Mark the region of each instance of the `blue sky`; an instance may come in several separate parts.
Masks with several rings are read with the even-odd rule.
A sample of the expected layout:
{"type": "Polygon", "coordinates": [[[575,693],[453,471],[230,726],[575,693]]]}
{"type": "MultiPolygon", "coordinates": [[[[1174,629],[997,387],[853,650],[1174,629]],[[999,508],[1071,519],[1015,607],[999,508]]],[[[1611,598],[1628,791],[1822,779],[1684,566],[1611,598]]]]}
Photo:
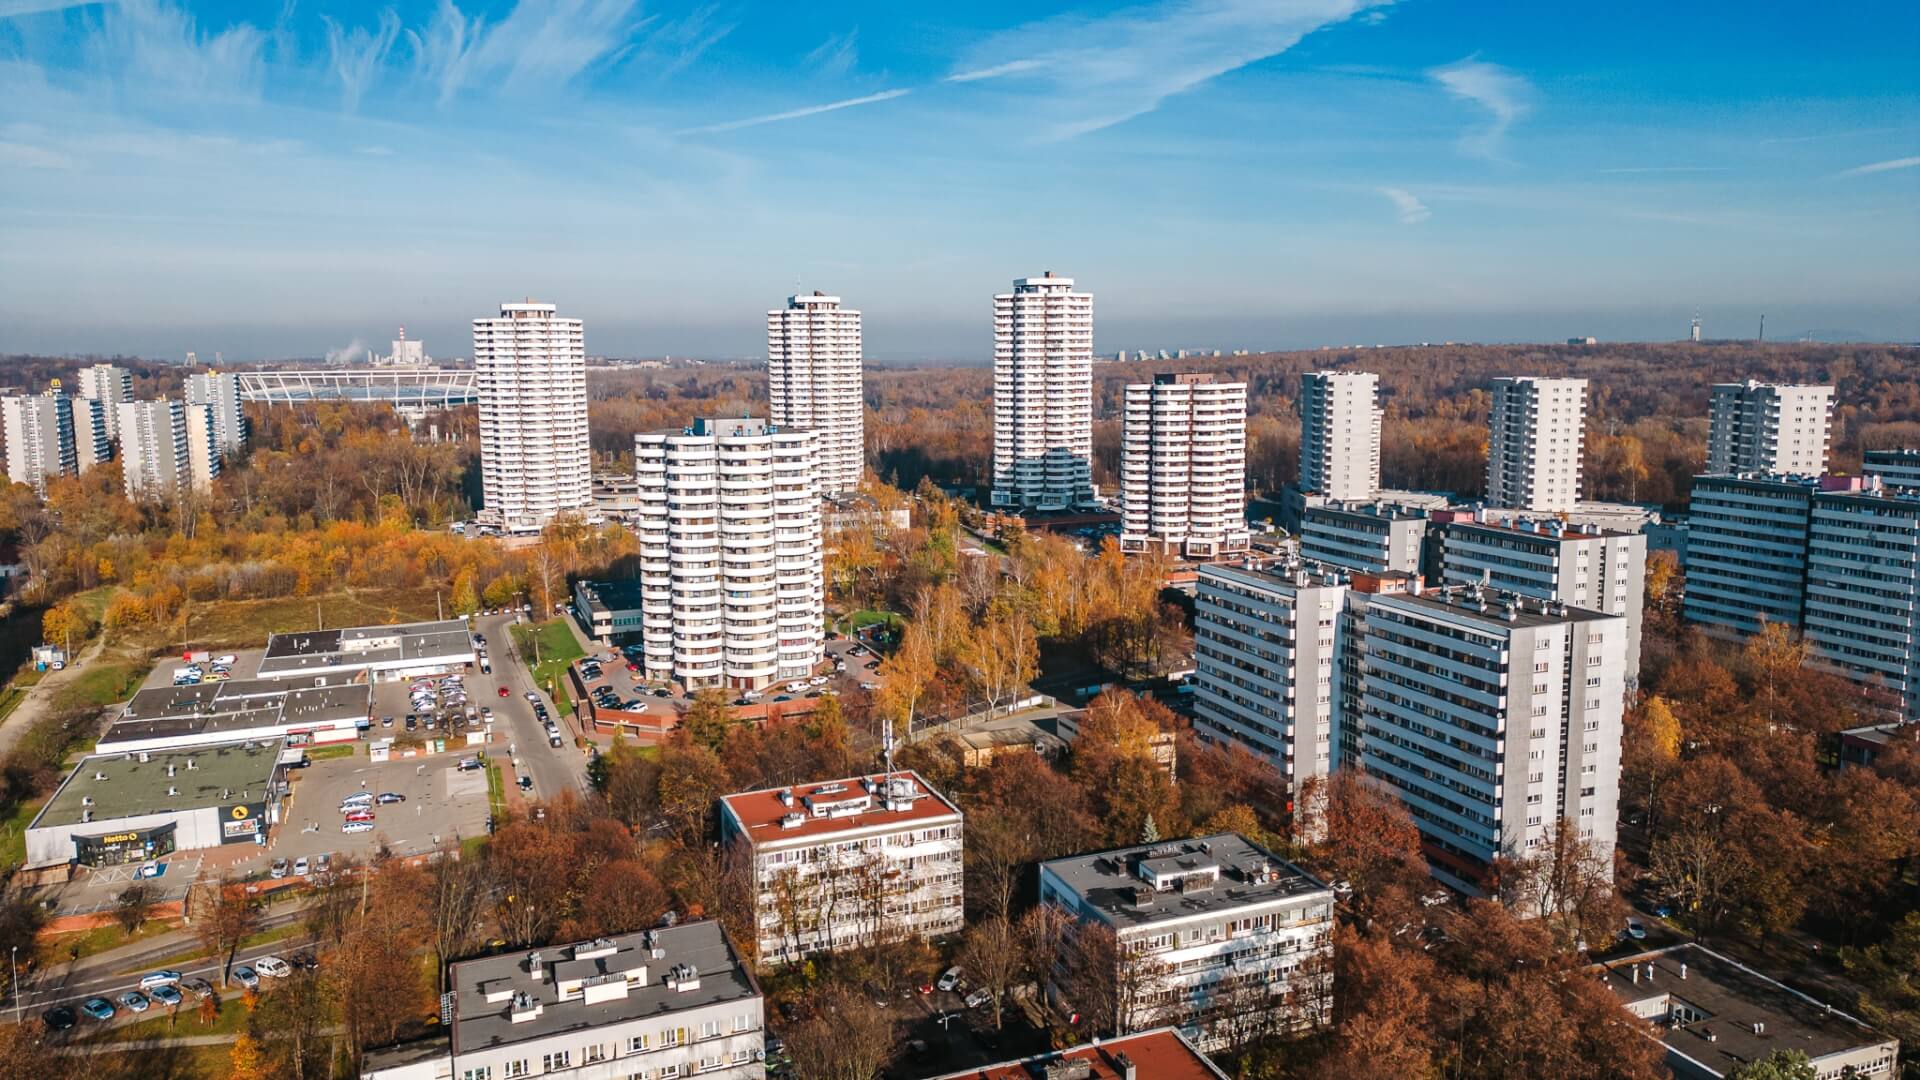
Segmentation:
{"type": "Polygon", "coordinates": [[[587,319],[589,351],[614,355],[757,355],[765,310],[796,288],[831,290],[865,311],[872,357],[980,359],[990,352],[989,297],[1016,277],[1052,268],[1095,292],[1097,347],[1275,347],[1441,340],[1675,339],[1698,307],[1712,336],[1748,336],[1764,311],[1771,337],[1813,334],[1920,340],[1920,77],[1913,62],[1920,12],[1911,2],[1610,4],[1207,0],[1105,4],[642,3],[631,0],[362,4],[0,1],[0,350],[305,357],[386,340],[401,322],[438,354],[466,353],[466,320],[527,294],[587,319]]]}

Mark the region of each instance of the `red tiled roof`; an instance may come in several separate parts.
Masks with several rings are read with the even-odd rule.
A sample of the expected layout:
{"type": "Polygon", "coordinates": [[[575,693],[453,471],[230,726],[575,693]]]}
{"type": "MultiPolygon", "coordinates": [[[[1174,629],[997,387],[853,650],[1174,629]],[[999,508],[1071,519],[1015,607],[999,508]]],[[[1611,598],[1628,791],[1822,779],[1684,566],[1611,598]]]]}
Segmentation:
{"type": "MultiPolygon", "coordinates": [[[[1223,1080],[1224,1075],[1171,1029],[1160,1030],[1063,1051],[1057,1058],[1069,1060],[1086,1059],[1093,1065],[1088,1080],[1118,1080],[1122,1075],[1116,1063],[1116,1054],[1125,1053],[1133,1062],[1138,1080],[1223,1080]]],[[[998,1064],[944,1075],[934,1080],[1031,1080],[1040,1073],[1030,1068],[1028,1061],[998,1064]]],[[[1029,1061],[1039,1063],[1055,1060],[1054,1054],[1029,1061]]]]}
{"type": "Polygon", "coordinates": [[[846,799],[864,795],[863,780],[881,780],[885,774],[878,774],[728,795],[722,801],[753,843],[781,841],[935,819],[960,813],[957,808],[913,771],[895,771],[891,777],[909,780],[924,797],[914,801],[904,810],[882,810],[876,796],[872,809],[841,817],[811,816],[802,800],[809,796],[824,799],[846,799]],[[796,812],[804,818],[797,827],[782,828],[782,819],[796,812]],[[790,807],[779,799],[781,791],[791,791],[795,803],[790,807]],[[821,788],[842,787],[840,792],[821,793],[821,788]]]}

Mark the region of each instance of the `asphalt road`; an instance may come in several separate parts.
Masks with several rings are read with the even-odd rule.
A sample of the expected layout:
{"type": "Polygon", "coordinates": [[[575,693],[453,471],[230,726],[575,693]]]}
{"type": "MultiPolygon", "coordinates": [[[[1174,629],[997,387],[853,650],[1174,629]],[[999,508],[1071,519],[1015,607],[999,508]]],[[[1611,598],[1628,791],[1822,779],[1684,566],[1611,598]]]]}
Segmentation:
{"type": "MultiPolygon", "coordinates": [[[[81,1015],[75,1031],[92,1030],[163,1014],[165,1007],[156,1003],[148,1012],[136,1014],[120,1006],[117,999],[121,993],[137,988],[141,974],[161,967],[156,963],[132,974],[77,970],[69,973],[67,964],[44,969],[20,1000],[22,1015],[35,1016],[61,1003],[76,1008],[88,998],[99,996],[114,1001],[117,1013],[113,1020],[103,1023],[81,1015]]],[[[239,950],[234,961],[235,966],[269,955],[284,957],[304,949],[312,950],[312,940],[301,934],[291,938],[239,950]]],[[[188,978],[198,977],[206,979],[225,995],[238,994],[241,988],[237,984],[223,989],[220,981],[225,964],[217,962],[198,962],[188,967],[171,966],[188,978]]],[[[181,1009],[191,1011],[195,1000],[189,994],[181,1009]]],[[[285,921],[299,920],[301,913],[292,911],[285,921]]],[[[282,921],[275,919],[265,924],[270,927],[282,921]]],[[[183,944],[178,951],[196,947],[183,944]]]]}
{"type": "Polygon", "coordinates": [[[533,798],[548,800],[563,790],[586,790],[586,756],[572,744],[575,732],[570,717],[562,716],[551,699],[537,689],[529,666],[522,660],[507,628],[515,623],[513,615],[480,616],[475,626],[485,636],[493,672],[487,675],[476,669],[466,677],[474,704],[490,704],[494,710],[496,735],[505,742],[490,747],[490,754],[501,763],[510,805],[517,796],[512,772],[505,759],[516,756],[534,784],[533,798]],[[563,747],[552,748],[524,693],[535,690],[563,731],[563,747]],[[501,699],[496,691],[499,686],[507,686],[510,696],[501,699]]]}

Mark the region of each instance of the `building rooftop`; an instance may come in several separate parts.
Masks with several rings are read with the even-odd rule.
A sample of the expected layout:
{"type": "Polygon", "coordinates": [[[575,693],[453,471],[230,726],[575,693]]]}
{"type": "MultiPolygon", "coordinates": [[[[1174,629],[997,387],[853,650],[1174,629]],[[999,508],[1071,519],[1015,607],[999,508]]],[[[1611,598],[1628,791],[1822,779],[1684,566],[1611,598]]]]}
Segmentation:
{"type": "Polygon", "coordinates": [[[149,688],[136,694],[98,743],[101,748],[150,739],[224,732],[245,733],[267,728],[308,724],[333,726],[342,721],[368,717],[372,692],[366,683],[326,685],[315,677],[285,680],[260,679],[207,682],[191,686],[149,688]]]}
{"type": "Polygon", "coordinates": [[[637,580],[620,580],[616,581],[582,582],[577,586],[591,610],[599,612],[630,611],[640,608],[643,595],[642,583],[637,580]]]}
{"type": "Polygon", "coordinates": [[[1308,506],[1303,512],[1303,519],[1316,515],[1336,515],[1349,520],[1362,518],[1386,521],[1422,520],[1429,517],[1430,512],[1427,508],[1411,507],[1385,501],[1353,502],[1330,501],[1318,505],[1308,506]]]}
{"type": "Polygon", "coordinates": [[[1722,1075],[1777,1050],[1800,1050],[1812,1059],[1859,1047],[1876,1045],[1891,1040],[1860,1021],[1719,954],[1690,943],[1597,965],[1595,970],[1626,1007],[1655,1023],[1658,1036],[1668,1048],[1722,1075]],[[1676,1024],[1675,1007],[1684,1004],[1695,1018],[1676,1024]]]}
{"type": "Polygon", "coordinates": [[[910,770],[728,795],[721,799],[724,808],[753,844],[776,843],[855,830],[889,827],[950,817],[958,819],[961,811],[916,773],[910,770]]]}
{"type": "Polygon", "coordinates": [[[276,741],[220,744],[188,750],[134,754],[95,754],[83,758],[29,828],[47,828],[185,810],[263,799],[277,764],[280,748],[276,741]]]}
{"type": "Polygon", "coordinates": [[[1570,539],[1588,539],[1631,534],[1614,530],[1605,530],[1586,522],[1575,522],[1552,517],[1517,516],[1504,519],[1485,519],[1485,512],[1453,511],[1440,511],[1433,515],[1434,524],[1448,525],[1461,529],[1472,529],[1504,534],[1519,534],[1553,540],[1570,539]],[[1476,519],[1477,512],[1483,519],[1476,519]]]}
{"type": "Polygon", "coordinates": [[[1133,1067],[1135,1080],[1225,1080],[1226,1076],[1174,1029],[1164,1028],[1015,1061],[974,1068],[938,1076],[932,1080],[1125,1080],[1129,1062],[1133,1067]]]}
{"type": "Polygon", "coordinates": [[[1299,588],[1331,586],[1348,584],[1353,574],[1349,569],[1308,559],[1291,558],[1272,560],[1248,560],[1240,564],[1203,564],[1199,569],[1200,576],[1234,580],[1261,588],[1299,588]]]}
{"type": "Polygon", "coordinates": [[[1386,597],[1439,612],[1469,615],[1481,621],[1519,628],[1526,628],[1621,617],[1496,588],[1474,584],[1421,589],[1386,597]]]}
{"type": "Polygon", "coordinates": [[[452,1038],[453,1052],[462,1053],[692,1009],[758,997],[761,991],[715,921],[707,920],[609,938],[461,962],[452,966],[451,979],[455,996],[452,1038]]]}
{"type": "Polygon", "coordinates": [[[426,663],[473,655],[472,638],[464,621],[456,619],[432,622],[296,632],[270,635],[258,672],[263,677],[298,673],[302,671],[418,661],[426,663]]]}
{"type": "Polygon", "coordinates": [[[1043,881],[1049,874],[1081,899],[1082,905],[1119,930],[1201,914],[1230,911],[1251,905],[1322,894],[1331,902],[1330,888],[1295,865],[1279,858],[1236,833],[1223,833],[1186,840],[1156,843],[1073,856],[1042,863],[1043,881]]]}

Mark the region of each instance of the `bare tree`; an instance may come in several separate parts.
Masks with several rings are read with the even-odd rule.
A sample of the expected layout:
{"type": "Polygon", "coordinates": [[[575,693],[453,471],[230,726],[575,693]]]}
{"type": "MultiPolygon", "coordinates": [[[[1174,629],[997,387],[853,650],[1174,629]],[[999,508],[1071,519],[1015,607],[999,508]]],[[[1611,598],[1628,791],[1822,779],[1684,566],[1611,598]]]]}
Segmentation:
{"type": "Polygon", "coordinates": [[[1003,1023],[1003,1011],[1011,990],[1022,981],[1028,967],[1027,959],[1020,936],[1004,917],[994,917],[967,927],[957,959],[975,985],[991,994],[991,1009],[995,1029],[1000,1030],[1003,1023]]]}
{"type": "Polygon", "coordinates": [[[787,1046],[798,1080],[872,1080],[892,1057],[895,1051],[893,1025],[884,1010],[876,1009],[849,988],[834,983],[811,995],[812,1014],[787,1030],[787,1046]]]}
{"type": "Polygon", "coordinates": [[[1540,847],[1512,858],[1502,859],[1498,866],[1500,892],[1504,901],[1517,910],[1526,910],[1552,927],[1563,948],[1580,941],[1605,942],[1623,914],[1613,883],[1612,845],[1603,845],[1583,837],[1572,820],[1562,819],[1555,824],[1540,847]]]}
{"type": "Polygon", "coordinates": [[[449,967],[452,962],[471,952],[482,939],[485,927],[482,915],[490,899],[490,885],[485,868],[478,861],[462,858],[458,846],[448,845],[439,852],[428,871],[429,898],[428,911],[430,940],[437,960],[436,973],[438,993],[446,992],[449,967]]]}
{"type": "Polygon", "coordinates": [[[258,926],[258,913],[252,898],[246,894],[244,886],[224,877],[219,879],[203,879],[193,887],[188,909],[198,938],[208,951],[222,957],[222,982],[228,979],[239,944],[258,926]]]}

